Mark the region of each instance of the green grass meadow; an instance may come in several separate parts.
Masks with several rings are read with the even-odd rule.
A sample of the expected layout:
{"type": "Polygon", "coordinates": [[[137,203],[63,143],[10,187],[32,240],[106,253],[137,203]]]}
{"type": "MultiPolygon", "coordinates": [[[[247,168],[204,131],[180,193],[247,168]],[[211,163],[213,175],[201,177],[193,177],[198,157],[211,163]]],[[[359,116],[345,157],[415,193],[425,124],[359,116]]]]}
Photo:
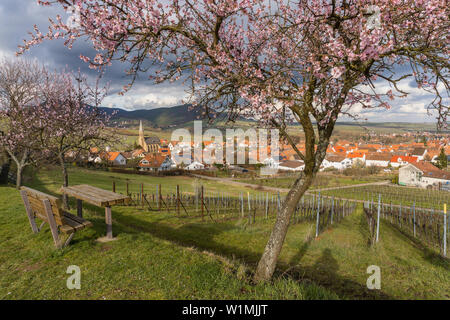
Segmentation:
{"type": "MultiPolygon", "coordinates": [[[[62,250],[55,250],[48,225],[37,235],[32,233],[18,190],[11,187],[0,187],[0,299],[300,299],[450,299],[450,261],[384,221],[380,227],[380,242],[374,247],[369,247],[367,223],[360,207],[352,214],[314,238],[314,225],[308,222],[292,225],[289,230],[273,281],[256,285],[251,281],[252,273],[268,239],[274,219],[261,220],[249,225],[246,219],[235,219],[224,222],[216,222],[164,212],[150,211],[141,208],[120,206],[113,208],[113,231],[118,241],[100,243],[95,240],[105,235],[104,209],[86,205],[84,213],[85,218],[93,222],[93,227],[76,234],[70,246],[62,250]],[[67,268],[70,264],[81,267],[81,290],[70,290],[66,288],[67,268]],[[381,267],[381,290],[370,290],[366,288],[367,268],[370,264],[381,267]]],[[[174,189],[178,183],[185,192],[193,191],[197,180],[189,177],[157,177],[129,175],[72,168],[70,172],[70,184],[88,183],[111,191],[111,179],[115,179],[118,192],[126,178],[136,184],[143,183],[149,188],[161,183],[164,189],[174,189]]],[[[58,194],[60,174],[58,170],[42,170],[26,185],[45,192],[58,194]]],[[[238,195],[244,188],[202,180],[206,188],[238,195]]]]}

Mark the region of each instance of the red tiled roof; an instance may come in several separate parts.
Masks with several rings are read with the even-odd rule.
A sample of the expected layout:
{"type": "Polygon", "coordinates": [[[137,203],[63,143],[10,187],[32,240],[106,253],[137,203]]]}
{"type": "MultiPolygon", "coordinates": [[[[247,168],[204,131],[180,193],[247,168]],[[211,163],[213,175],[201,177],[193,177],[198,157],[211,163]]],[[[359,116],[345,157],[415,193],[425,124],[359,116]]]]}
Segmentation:
{"type": "Polygon", "coordinates": [[[400,162],[401,161],[403,162],[414,163],[418,161],[418,157],[412,156],[400,156],[396,155],[398,156],[394,156],[391,158],[391,162],[396,163],[400,162]]]}
{"type": "Polygon", "coordinates": [[[391,155],[390,154],[382,153],[370,153],[366,155],[366,161],[368,160],[385,161],[390,161],[391,157],[391,155]]]}
{"type": "Polygon", "coordinates": [[[336,153],[345,152],[347,151],[346,148],[345,148],[342,146],[334,146],[333,149],[334,149],[336,153]]]}
{"type": "Polygon", "coordinates": [[[115,161],[117,157],[122,153],[118,152],[108,152],[108,161],[115,161]]]}
{"type": "Polygon", "coordinates": [[[166,158],[166,156],[159,154],[147,154],[139,163],[139,167],[148,168],[159,168],[166,158]],[[148,162],[148,164],[144,164],[143,162],[144,160],[148,162]]]}
{"type": "Polygon", "coordinates": [[[423,172],[423,176],[432,178],[450,180],[450,172],[445,171],[438,168],[431,164],[431,163],[421,161],[416,163],[411,163],[411,166],[412,165],[418,169],[423,172]]]}
{"type": "Polygon", "coordinates": [[[347,156],[347,158],[362,158],[364,157],[364,153],[358,152],[351,152],[353,153],[348,153],[347,156]]]}

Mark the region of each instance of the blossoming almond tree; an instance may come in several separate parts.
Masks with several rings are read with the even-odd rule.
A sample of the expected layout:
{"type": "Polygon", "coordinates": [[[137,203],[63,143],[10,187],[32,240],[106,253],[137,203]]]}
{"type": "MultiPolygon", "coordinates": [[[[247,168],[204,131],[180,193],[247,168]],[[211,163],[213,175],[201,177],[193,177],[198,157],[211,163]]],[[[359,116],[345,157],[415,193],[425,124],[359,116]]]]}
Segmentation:
{"type": "MultiPolygon", "coordinates": [[[[99,88],[99,77],[95,85],[90,85],[86,77],[80,73],[76,74],[65,72],[45,72],[43,81],[40,87],[42,97],[40,105],[35,112],[39,118],[39,122],[34,122],[34,131],[39,133],[38,139],[41,150],[46,156],[46,160],[60,165],[63,178],[63,186],[68,187],[69,179],[66,164],[66,158],[68,151],[77,154],[82,151],[87,151],[94,147],[103,147],[107,143],[115,143],[117,139],[113,137],[113,133],[106,128],[108,122],[111,116],[102,111],[98,108],[106,93],[106,88],[99,88]]],[[[64,206],[68,209],[68,200],[65,195],[63,199],[64,206]]]]}
{"type": "Polygon", "coordinates": [[[4,59],[0,64],[0,148],[6,152],[6,163],[2,170],[8,171],[2,174],[7,175],[9,171],[9,162],[13,160],[16,166],[16,187],[19,188],[22,184],[22,172],[28,166],[34,163],[39,157],[39,153],[35,152],[37,141],[37,135],[33,128],[33,124],[37,118],[31,107],[39,101],[39,86],[42,79],[42,75],[43,67],[35,62],[20,59],[16,60],[8,60],[4,59]]]}
{"type": "Polygon", "coordinates": [[[157,82],[183,80],[189,84],[193,104],[204,108],[205,115],[224,111],[232,121],[239,115],[249,115],[263,122],[277,127],[305,163],[305,167],[285,199],[255,274],[256,281],[270,279],[275,269],[294,208],[312,182],[324,158],[335,123],[340,115],[357,116],[356,110],[363,108],[389,109],[391,100],[408,95],[402,86],[403,80],[415,81],[417,87],[433,95],[427,108],[436,114],[439,126],[445,125],[448,113],[449,9],[445,0],[299,0],[295,1],[247,0],[176,0],[172,1],[142,0],[56,0],[52,1],[38,1],[43,5],[60,5],[66,9],[75,6],[80,16],[76,23],[66,24],[60,16],[51,19],[49,31],[43,34],[36,26],[30,40],[21,45],[19,53],[47,39],[64,38],[69,49],[78,38],[88,38],[98,52],[94,57],[80,56],[94,68],[102,68],[117,60],[130,63],[131,82],[123,90],[128,90],[139,73],[151,73],[150,78],[157,82]],[[305,152],[300,152],[286,130],[286,121],[292,119],[300,124],[305,136],[305,152]]]}

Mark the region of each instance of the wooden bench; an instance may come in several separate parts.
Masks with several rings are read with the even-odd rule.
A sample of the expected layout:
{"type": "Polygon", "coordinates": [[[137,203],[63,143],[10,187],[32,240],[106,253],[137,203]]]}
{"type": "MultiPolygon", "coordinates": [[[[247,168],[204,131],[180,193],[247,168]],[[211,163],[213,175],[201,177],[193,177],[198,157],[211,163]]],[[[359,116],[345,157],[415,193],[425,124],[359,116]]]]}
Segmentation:
{"type": "Polygon", "coordinates": [[[49,224],[56,248],[61,248],[66,247],[70,242],[76,232],[85,228],[92,226],[92,223],[80,217],[75,216],[63,210],[60,199],[58,198],[41,192],[27,187],[21,187],[20,193],[22,197],[28,218],[33,232],[37,233],[41,230],[45,223],[49,224]],[[60,232],[67,234],[68,236],[63,246],[61,244],[59,236],[60,232]],[[36,226],[36,217],[43,221],[39,228],[36,226]]]}

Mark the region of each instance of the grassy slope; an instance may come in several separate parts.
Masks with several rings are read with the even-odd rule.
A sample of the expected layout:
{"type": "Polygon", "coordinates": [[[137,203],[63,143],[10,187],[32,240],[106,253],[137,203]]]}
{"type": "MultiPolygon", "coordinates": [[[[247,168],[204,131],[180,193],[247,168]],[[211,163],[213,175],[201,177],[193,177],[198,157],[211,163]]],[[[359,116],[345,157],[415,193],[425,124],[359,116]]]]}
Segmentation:
{"type": "MultiPolygon", "coordinates": [[[[273,221],[258,221],[256,225],[246,225],[245,220],[214,224],[193,219],[177,218],[172,214],[149,212],[134,208],[118,207],[113,209],[114,231],[120,241],[104,244],[96,243],[95,239],[105,234],[103,210],[90,207],[85,216],[94,223],[94,227],[77,235],[72,245],[61,252],[54,250],[48,228],[38,235],[32,235],[17,191],[10,188],[0,188],[0,298],[177,298],[278,298],[289,299],[338,297],[343,298],[399,298],[404,299],[427,298],[450,299],[450,263],[385,223],[381,224],[381,241],[374,249],[367,246],[367,226],[360,209],[337,226],[324,232],[317,240],[311,240],[314,228],[309,222],[291,226],[281,255],[275,282],[267,285],[251,286],[245,265],[252,269],[260,256],[269,235],[273,221]],[[70,291],[65,288],[66,268],[72,264],[79,265],[83,273],[82,291],[70,291]],[[372,264],[380,266],[382,274],[382,291],[370,291],[365,288],[367,267],[372,264]],[[321,289],[312,283],[326,287],[321,289]]],[[[72,183],[84,182],[109,187],[98,175],[82,171],[72,175],[72,183]]],[[[32,185],[44,191],[56,191],[56,185],[50,181],[55,173],[43,172],[32,185]]]]}
{"type": "Polygon", "coordinates": [[[86,217],[94,223],[94,227],[84,231],[76,236],[71,246],[61,251],[54,249],[48,227],[37,235],[32,235],[17,190],[0,186],[0,299],[257,299],[309,299],[338,298],[335,294],[313,284],[299,284],[290,279],[280,279],[271,284],[251,285],[244,265],[215,255],[172,243],[164,238],[146,231],[140,227],[147,224],[145,217],[129,208],[114,208],[114,231],[120,240],[106,244],[96,243],[95,239],[103,235],[105,229],[101,211],[93,210],[86,212],[86,217]],[[69,265],[77,265],[82,269],[82,290],[67,290],[66,285],[66,270],[69,265]],[[137,223],[129,227],[130,221],[137,223]]]}

